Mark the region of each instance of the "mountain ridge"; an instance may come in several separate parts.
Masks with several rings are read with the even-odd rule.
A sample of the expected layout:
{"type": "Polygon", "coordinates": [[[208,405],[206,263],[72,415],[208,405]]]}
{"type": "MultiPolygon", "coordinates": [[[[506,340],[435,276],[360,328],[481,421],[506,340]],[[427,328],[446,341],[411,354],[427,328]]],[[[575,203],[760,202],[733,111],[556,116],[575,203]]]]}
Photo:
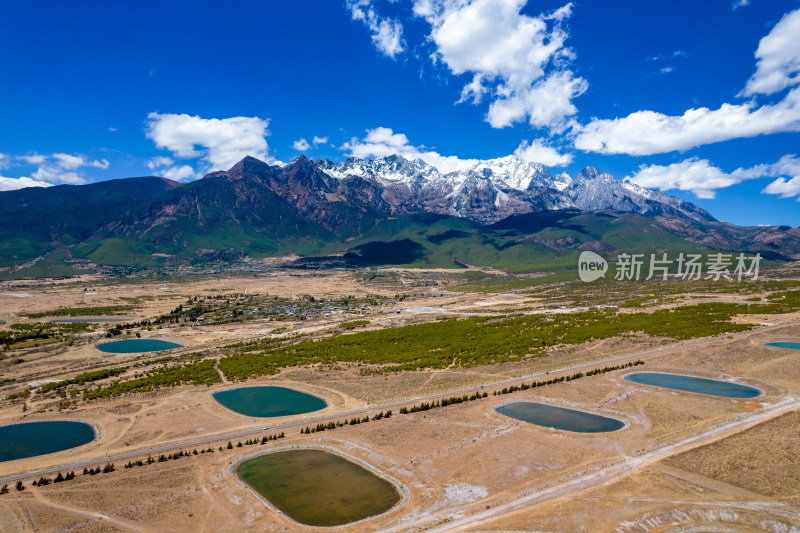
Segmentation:
{"type": "Polygon", "coordinates": [[[394,156],[368,160],[351,158],[343,162],[313,161],[301,156],[285,166],[273,165],[247,156],[226,171],[211,172],[202,179],[182,184],[155,177],[114,180],[88,185],[0,192],[0,269],[13,268],[57,251],[60,257],[109,265],[145,267],[290,255],[343,257],[355,265],[373,264],[381,254],[394,258],[406,257],[409,263],[449,266],[468,264],[511,265],[565,264],[571,254],[590,249],[609,251],[633,247],[640,250],[689,249],[761,250],[779,259],[800,258],[800,231],[792,228],[744,228],[718,221],[695,205],[657,191],[650,191],[589,166],[574,178],[510,156],[478,162],[465,170],[444,174],[423,161],[394,156]],[[398,246],[404,253],[388,252],[398,246]]]}

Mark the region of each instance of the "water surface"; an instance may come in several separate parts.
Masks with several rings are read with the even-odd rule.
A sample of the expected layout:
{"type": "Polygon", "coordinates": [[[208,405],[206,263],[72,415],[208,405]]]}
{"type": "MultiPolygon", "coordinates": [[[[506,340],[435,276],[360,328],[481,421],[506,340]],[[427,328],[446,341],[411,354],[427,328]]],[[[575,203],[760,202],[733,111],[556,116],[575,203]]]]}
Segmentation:
{"type": "Polygon", "coordinates": [[[315,396],[287,388],[274,386],[253,386],[224,390],[211,394],[215,400],[225,407],[243,415],[254,417],[274,417],[301,414],[320,410],[328,406],[324,400],[315,396]]]}
{"type": "Polygon", "coordinates": [[[774,347],[790,349],[796,350],[800,350],[800,342],[774,342],[770,343],[766,343],[765,345],[774,347]]]}
{"type": "Polygon", "coordinates": [[[516,402],[497,407],[497,412],[515,419],[541,426],[554,428],[573,432],[594,433],[615,431],[621,429],[625,424],[618,420],[581,411],[532,402],[516,402]]]}
{"type": "Polygon", "coordinates": [[[130,353],[151,352],[172,349],[182,347],[182,345],[172,342],[155,339],[132,339],[105,343],[96,345],[97,350],[108,353],[130,353]]]}
{"type": "Polygon", "coordinates": [[[347,524],[386,512],[402,500],[402,496],[394,485],[363,467],[336,454],[317,449],[302,449],[278,452],[253,458],[242,463],[237,469],[237,475],[272,504],[297,522],[313,526],[329,527],[347,524]]]}
{"type": "Polygon", "coordinates": [[[760,395],[761,391],[753,387],[723,381],[676,374],[642,372],[625,375],[624,379],[631,382],[646,385],[650,385],[688,392],[731,398],[752,398],[760,395]]]}
{"type": "Polygon", "coordinates": [[[0,462],[37,456],[61,451],[83,445],[94,440],[96,435],[94,429],[90,424],[74,421],[39,421],[0,426],[0,462]]]}

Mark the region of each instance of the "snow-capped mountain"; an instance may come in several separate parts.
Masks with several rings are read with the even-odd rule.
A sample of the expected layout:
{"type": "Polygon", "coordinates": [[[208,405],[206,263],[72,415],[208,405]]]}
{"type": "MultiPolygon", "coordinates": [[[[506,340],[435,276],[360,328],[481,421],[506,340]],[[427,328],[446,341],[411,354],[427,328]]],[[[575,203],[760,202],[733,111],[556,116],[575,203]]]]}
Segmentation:
{"type": "Polygon", "coordinates": [[[497,222],[509,216],[551,210],[573,208],[590,211],[611,209],[651,216],[660,216],[701,221],[714,221],[713,216],[694,205],[663,193],[646,189],[630,182],[618,180],[609,174],[601,173],[594,167],[587,167],[574,179],[564,173],[554,175],[545,166],[526,162],[513,155],[479,162],[466,170],[443,174],[434,167],[419,159],[411,161],[400,156],[393,156],[369,160],[350,158],[341,164],[325,160],[316,163],[323,173],[344,183],[357,178],[382,188],[381,198],[391,213],[395,215],[428,212],[466,217],[484,224],[497,222]]]}

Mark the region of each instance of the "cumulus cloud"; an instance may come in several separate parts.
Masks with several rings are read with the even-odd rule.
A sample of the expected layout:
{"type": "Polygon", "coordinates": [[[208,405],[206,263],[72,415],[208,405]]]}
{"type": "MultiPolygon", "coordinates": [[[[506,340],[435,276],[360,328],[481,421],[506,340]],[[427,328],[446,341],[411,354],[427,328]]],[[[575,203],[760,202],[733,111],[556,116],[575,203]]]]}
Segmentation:
{"type": "Polygon", "coordinates": [[[150,159],[147,163],[148,168],[162,177],[176,181],[187,180],[197,177],[194,168],[187,164],[174,166],[174,159],[164,156],[157,156],[150,159]]]}
{"type": "Polygon", "coordinates": [[[73,170],[85,166],[103,169],[108,169],[109,163],[106,159],[92,161],[88,160],[86,156],[81,154],[75,154],[55,153],[50,156],[57,161],[57,166],[61,168],[73,170]]]}
{"type": "Polygon", "coordinates": [[[780,195],[781,198],[789,198],[797,195],[799,201],[800,199],[800,176],[796,176],[788,180],[783,178],[779,178],[770,184],[762,191],[763,193],[780,195]]]}
{"type": "Polygon", "coordinates": [[[783,157],[775,163],[762,164],[747,168],[739,168],[729,173],[713,165],[708,159],[691,158],[665,166],[657,165],[642,165],[634,175],[628,178],[632,182],[647,188],[657,188],[663,190],[679,190],[690,191],[700,198],[709,199],[715,197],[717,189],[725,188],[749,180],[770,177],[779,177],[761,192],[772,194],[779,194],[783,197],[791,196],[800,193],[800,160],[794,154],[783,157]],[[784,177],[792,177],[788,182],[784,177]]]}
{"type": "Polygon", "coordinates": [[[0,169],[5,168],[7,168],[10,164],[10,158],[8,155],[0,153],[0,169]]]}
{"type": "Polygon", "coordinates": [[[226,170],[248,155],[270,162],[266,138],[269,134],[268,128],[269,120],[256,117],[234,117],[222,119],[209,119],[183,114],[163,114],[149,113],[145,129],[147,138],[152,139],[158,148],[169,150],[174,157],[183,159],[200,158],[209,165],[210,170],[226,170]]]}
{"type": "Polygon", "coordinates": [[[379,16],[373,5],[373,0],[346,0],[346,5],[351,15],[352,20],[362,22],[369,29],[373,43],[380,52],[393,59],[405,50],[405,42],[403,38],[403,28],[398,20],[379,16]]]}
{"type": "Polygon", "coordinates": [[[300,151],[304,151],[308,150],[311,146],[311,144],[304,138],[300,138],[302,139],[297,140],[292,144],[292,148],[295,150],[300,151]]]}
{"type": "Polygon", "coordinates": [[[572,154],[564,154],[552,147],[545,144],[538,140],[534,140],[529,142],[523,141],[515,151],[514,154],[521,159],[530,163],[538,163],[550,167],[556,167],[565,166],[571,163],[573,159],[572,154]]]}
{"type": "MultiPolygon", "coordinates": [[[[785,156],[774,165],[768,165],[763,169],[765,174],[771,177],[782,176],[775,180],[762,190],[762,193],[778,195],[783,198],[788,198],[796,195],[800,201],[800,159],[793,155],[785,156]]],[[[760,166],[753,168],[760,170],[760,166]]]]}
{"type": "Polygon", "coordinates": [[[33,154],[31,155],[17,156],[17,159],[25,162],[32,165],[40,165],[46,160],[46,156],[39,154],[33,154]]]}
{"type": "Polygon", "coordinates": [[[588,83],[566,68],[574,53],[564,45],[568,35],[562,24],[571,15],[572,3],[568,4],[553,12],[533,17],[520,13],[527,0],[415,0],[414,14],[423,18],[431,25],[430,41],[435,45],[434,60],[445,64],[454,75],[472,73],[472,80],[462,88],[460,102],[470,101],[476,105],[488,97],[492,99],[486,119],[493,127],[501,128],[526,120],[534,127],[545,127],[557,132],[563,131],[568,124],[567,118],[578,112],[571,101],[587,89],[588,83]]]}
{"type": "Polygon", "coordinates": [[[649,155],[693,148],[702,145],[734,139],[784,132],[800,132],[800,87],[789,92],[784,99],[776,103],[757,107],[753,101],[738,105],[726,103],[714,111],[707,108],[688,109],[683,115],[671,116],[653,111],[637,111],[623,118],[609,119],[595,119],[581,129],[575,139],[575,147],[581,150],[606,154],[649,155]]]}
{"type": "Polygon", "coordinates": [[[362,140],[354,137],[339,148],[347,152],[351,156],[360,158],[383,157],[394,155],[399,155],[410,160],[420,159],[444,173],[469,169],[477,163],[477,159],[462,159],[455,156],[444,156],[436,152],[411,145],[406,135],[401,133],[394,133],[391,128],[379,127],[367,130],[367,134],[362,140]]]}
{"type": "Polygon", "coordinates": [[[731,6],[732,10],[735,10],[741,7],[749,6],[750,0],[734,0],[731,6]]]}
{"type": "Polygon", "coordinates": [[[40,154],[31,154],[15,157],[16,165],[21,163],[39,167],[29,176],[24,176],[20,178],[24,184],[14,188],[33,186],[49,186],[53,184],[69,184],[78,185],[87,183],[87,179],[81,168],[96,168],[106,170],[109,166],[107,159],[93,160],[82,154],[53,153],[48,155],[40,154]]]}
{"type": "Polygon", "coordinates": [[[165,156],[157,156],[150,159],[147,163],[148,169],[155,170],[159,168],[167,167],[173,164],[173,160],[169,157],[165,156]]]}
{"type": "MultiPolygon", "coordinates": [[[[585,151],[607,154],[648,155],[673,151],[681,151],[707,144],[776,133],[800,131],[800,87],[789,91],[782,100],[759,106],[752,100],[742,104],[722,104],[718,109],[700,108],[687,110],[681,115],[671,116],[653,111],[637,111],[625,117],[612,119],[595,119],[578,130],[575,140],[575,147],[585,151]]],[[[757,61],[756,70],[739,96],[768,95],[800,83],[800,9],[784,16],[760,42],[756,55],[757,61]]]]}
{"type": "Polygon", "coordinates": [[[324,144],[328,142],[329,138],[330,137],[323,137],[317,136],[315,135],[312,142],[315,147],[321,144],[324,144]]]}
{"type": "Polygon", "coordinates": [[[748,81],[741,95],[746,96],[758,94],[772,94],[790,86],[800,84],[800,18],[800,9],[785,15],[759,43],[755,56],[757,60],[756,71],[748,81]]]}
{"type": "Polygon", "coordinates": [[[29,187],[49,187],[53,184],[36,180],[28,177],[12,178],[4,177],[0,176],[0,191],[7,191],[16,190],[29,187]]]}

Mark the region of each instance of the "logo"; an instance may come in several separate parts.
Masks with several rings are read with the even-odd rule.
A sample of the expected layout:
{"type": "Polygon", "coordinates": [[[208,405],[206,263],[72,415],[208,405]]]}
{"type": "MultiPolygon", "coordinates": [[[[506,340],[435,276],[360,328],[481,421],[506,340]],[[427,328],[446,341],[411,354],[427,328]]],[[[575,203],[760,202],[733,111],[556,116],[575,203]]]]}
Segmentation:
{"type": "Polygon", "coordinates": [[[589,251],[585,251],[580,254],[579,261],[579,276],[582,281],[587,282],[591,282],[605,276],[608,269],[608,264],[606,260],[595,252],[589,251]]]}

